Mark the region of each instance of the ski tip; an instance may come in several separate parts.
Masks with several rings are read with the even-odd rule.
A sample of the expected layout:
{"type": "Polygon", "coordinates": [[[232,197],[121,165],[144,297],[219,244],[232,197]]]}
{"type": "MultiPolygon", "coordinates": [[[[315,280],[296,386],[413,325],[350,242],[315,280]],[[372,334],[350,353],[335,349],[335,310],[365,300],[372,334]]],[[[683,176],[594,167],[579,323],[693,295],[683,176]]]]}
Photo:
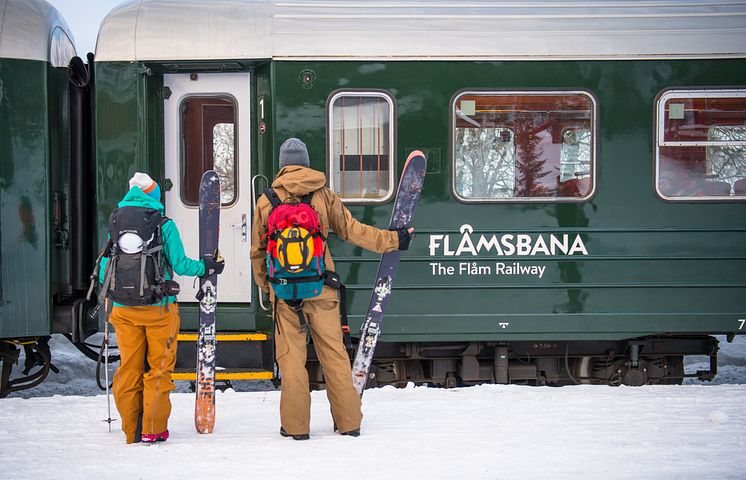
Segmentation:
{"type": "Polygon", "coordinates": [[[212,170],[208,170],[203,173],[203,174],[201,178],[201,184],[210,183],[218,181],[219,183],[219,177],[216,171],[212,170]]]}
{"type": "Polygon", "coordinates": [[[407,162],[414,158],[415,157],[420,156],[424,158],[425,156],[423,152],[419,150],[414,150],[409,154],[407,158],[407,162]]]}

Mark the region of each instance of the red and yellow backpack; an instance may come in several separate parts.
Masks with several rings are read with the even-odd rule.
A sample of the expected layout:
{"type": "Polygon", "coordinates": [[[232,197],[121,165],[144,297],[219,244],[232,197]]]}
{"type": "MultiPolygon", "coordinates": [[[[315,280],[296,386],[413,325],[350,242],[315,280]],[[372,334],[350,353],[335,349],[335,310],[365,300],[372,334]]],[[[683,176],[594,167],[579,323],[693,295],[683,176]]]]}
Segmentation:
{"type": "Polygon", "coordinates": [[[266,259],[268,279],[276,296],[281,299],[295,301],[318,296],[323,288],[325,267],[324,262],[325,238],[320,227],[318,214],[310,204],[314,192],[307,194],[300,202],[282,202],[271,187],[264,192],[273,207],[268,217],[266,237],[267,241],[266,259]]]}

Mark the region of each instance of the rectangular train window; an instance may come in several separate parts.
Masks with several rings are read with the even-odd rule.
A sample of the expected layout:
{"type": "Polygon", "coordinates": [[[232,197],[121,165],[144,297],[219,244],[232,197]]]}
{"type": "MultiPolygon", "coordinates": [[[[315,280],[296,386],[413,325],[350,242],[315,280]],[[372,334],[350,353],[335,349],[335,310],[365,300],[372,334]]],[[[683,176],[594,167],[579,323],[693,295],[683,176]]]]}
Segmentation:
{"type": "Polygon", "coordinates": [[[330,187],[345,201],[366,203],[383,202],[390,198],[394,191],[393,112],[393,100],[386,93],[376,92],[347,91],[334,94],[329,100],[329,177],[330,187]]]}
{"type": "Polygon", "coordinates": [[[661,197],[668,200],[735,200],[746,199],[746,89],[726,90],[672,90],[662,94],[658,102],[656,181],[656,190],[661,197]]]}
{"type": "Polygon", "coordinates": [[[235,101],[232,97],[222,96],[199,97],[193,96],[183,100],[180,107],[182,147],[181,156],[181,198],[185,205],[195,206],[199,205],[199,186],[202,174],[208,170],[214,169],[220,178],[221,188],[221,203],[228,206],[236,200],[237,174],[236,170],[237,160],[236,114],[235,101]]]}
{"type": "Polygon", "coordinates": [[[595,130],[596,106],[594,98],[588,92],[464,92],[456,97],[453,104],[453,187],[456,197],[465,202],[539,201],[544,202],[585,200],[593,194],[595,183],[595,130]]]}

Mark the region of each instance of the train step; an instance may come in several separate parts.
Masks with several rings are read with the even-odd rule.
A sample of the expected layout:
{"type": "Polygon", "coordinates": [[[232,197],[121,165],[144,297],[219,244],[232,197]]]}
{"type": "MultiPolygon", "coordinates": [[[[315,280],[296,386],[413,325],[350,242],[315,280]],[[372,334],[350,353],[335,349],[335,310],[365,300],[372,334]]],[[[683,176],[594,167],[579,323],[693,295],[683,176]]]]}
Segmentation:
{"type": "MultiPolygon", "coordinates": [[[[238,333],[235,332],[231,333],[219,333],[215,336],[218,342],[231,341],[239,341],[246,342],[265,341],[269,339],[269,335],[262,333],[246,333],[240,332],[238,333]]],[[[196,342],[198,338],[198,333],[179,333],[177,339],[180,342],[196,342]]]]}
{"type": "MultiPolygon", "coordinates": [[[[273,343],[271,335],[259,332],[221,332],[216,335],[217,340],[216,359],[216,380],[271,380],[273,376],[274,365],[273,360],[273,343]]],[[[196,344],[198,336],[196,332],[181,332],[178,337],[176,366],[172,375],[173,380],[196,381],[196,344]]]]}
{"type": "MultiPolygon", "coordinates": [[[[271,380],[273,377],[273,372],[259,369],[243,369],[236,368],[232,369],[216,369],[216,381],[253,380],[271,380]]],[[[196,372],[194,368],[190,370],[184,369],[175,369],[172,375],[172,380],[192,381],[196,381],[196,372]]]]}

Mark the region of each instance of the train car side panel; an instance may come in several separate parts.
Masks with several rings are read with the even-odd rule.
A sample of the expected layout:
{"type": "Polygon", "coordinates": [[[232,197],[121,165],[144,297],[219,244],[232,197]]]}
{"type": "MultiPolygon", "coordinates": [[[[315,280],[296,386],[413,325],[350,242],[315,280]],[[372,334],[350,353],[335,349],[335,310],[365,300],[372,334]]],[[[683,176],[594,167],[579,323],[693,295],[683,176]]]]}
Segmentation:
{"type": "Polygon", "coordinates": [[[0,103],[0,117],[14,121],[2,121],[2,163],[0,177],[2,181],[1,217],[2,233],[2,303],[0,307],[0,337],[47,335],[50,329],[50,307],[51,303],[49,253],[49,164],[48,73],[46,62],[9,59],[0,59],[0,74],[3,80],[3,91],[0,103]]]}

